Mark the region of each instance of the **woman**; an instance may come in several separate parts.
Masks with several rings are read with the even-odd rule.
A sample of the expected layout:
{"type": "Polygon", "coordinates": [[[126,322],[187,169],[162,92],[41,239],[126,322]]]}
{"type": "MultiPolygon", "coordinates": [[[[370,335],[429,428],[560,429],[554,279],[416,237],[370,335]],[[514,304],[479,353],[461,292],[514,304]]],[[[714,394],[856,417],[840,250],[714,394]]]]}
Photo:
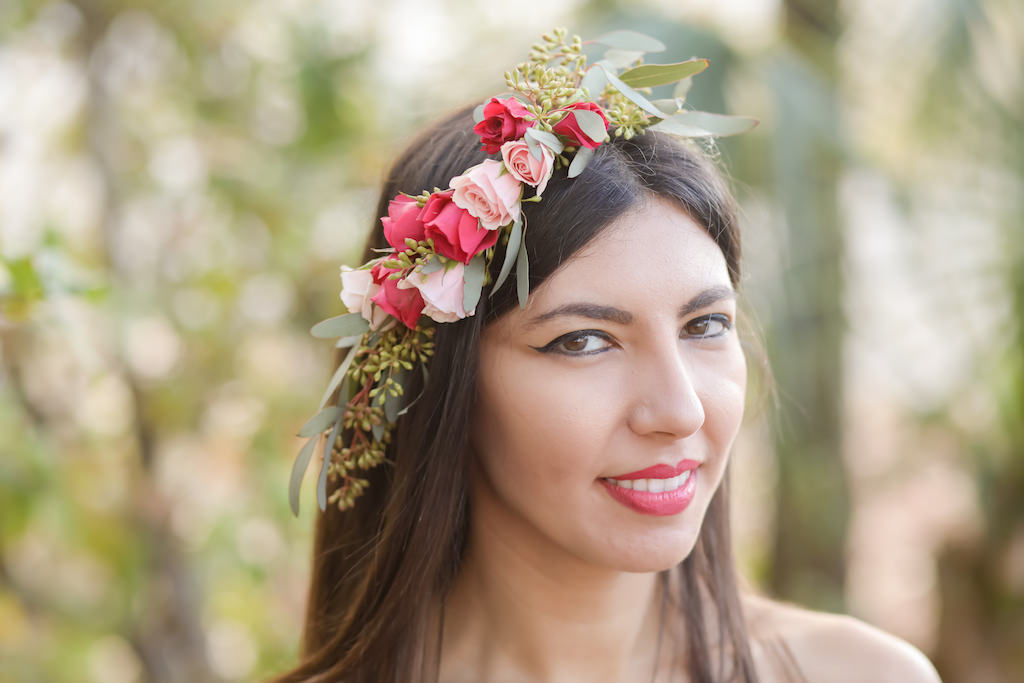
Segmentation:
{"type": "MultiPolygon", "coordinates": [[[[323,336],[346,336],[351,347],[330,389],[344,377],[337,406],[311,420],[298,476],[323,431],[332,449],[322,471],[320,501],[330,501],[318,520],[302,663],[279,681],[936,681],[931,664],[911,646],[850,618],[809,612],[741,593],[733,569],[728,516],[728,455],[742,418],[747,370],[737,333],[736,297],[740,276],[740,245],[733,201],[715,169],[696,148],[628,117],[649,102],[627,86],[628,71],[605,78],[629,99],[589,100],[580,84],[528,87],[521,101],[493,98],[472,120],[467,110],[445,120],[417,139],[391,169],[378,209],[383,229],[372,236],[365,269],[344,271],[342,298],[352,313],[313,329],[323,336]],[[607,137],[582,110],[601,116],[605,130],[629,129],[607,137]]],[[[552,50],[573,59],[573,44],[556,33],[552,50]]],[[[514,90],[531,68],[527,63],[508,79],[514,90]]],[[[568,65],[579,80],[589,73],[578,60],[568,65]]]]}

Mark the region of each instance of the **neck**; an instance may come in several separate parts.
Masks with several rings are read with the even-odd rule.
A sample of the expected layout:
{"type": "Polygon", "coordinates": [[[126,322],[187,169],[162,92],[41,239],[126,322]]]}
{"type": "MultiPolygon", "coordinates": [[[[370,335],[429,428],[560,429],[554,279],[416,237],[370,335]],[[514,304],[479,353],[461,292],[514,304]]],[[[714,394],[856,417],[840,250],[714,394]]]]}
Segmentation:
{"type": "Polygon", "coordinates": [[[662,634],[662,586],[656,573],[630,573],[595,567],[537,542],[535,535],[529,542],[504,520],[494,526],[476,509],[469,547],[446,605],[441,681],[488,681],[513,680],[560,681],[646,681],[652,679],[662,634]]]}

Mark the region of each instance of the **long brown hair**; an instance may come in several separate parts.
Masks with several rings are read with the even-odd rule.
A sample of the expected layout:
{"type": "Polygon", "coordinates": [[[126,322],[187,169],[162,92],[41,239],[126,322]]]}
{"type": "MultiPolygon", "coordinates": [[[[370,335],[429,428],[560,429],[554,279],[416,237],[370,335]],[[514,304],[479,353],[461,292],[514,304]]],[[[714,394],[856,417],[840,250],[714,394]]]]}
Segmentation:
{"type": "MultiPolygon", "coordinates": [[[[468,437],[475,395],[478,349],[482,328],[516,305],[515,285],[509,282],[492,296],[486,287],[475,316],[436,327],[436,352],[430,363],[428,378],[407,390],[422,396],[398,424],[387,454],[391,464],[369,473],[370,487],[351,510],[340,512],[331,506],[317,518],[301,663],[276,681],[410,682],[436,680],[440,651],[438,610],[460,567],[470,524],[468,437]]],[[[724,254],[734,287],[740,282],[740,245],[734,202],[716,169],[699,149],[649,131],[628,141],[617,137],[600,147],[584,174],[570,181],[564,171],[555,171],[540,203],[523,203],[532,290],[626,210],[652,194],[671,200],[706,229],[724,254]]],[[[739,599],[730,539],[726,478],[710,503],[695,549],[674,571],[665,603],[686,624],[679,641],[671,644],[678,658],[685,658],[690,681],[756,680],[739,599]]],[[[424,189],[447,187],[450,179],[484,158],[467,109],[437,124],[415,140],[390,169],[375,215],[386,215],[388,201],[400,192],[416,195],[424,189]]],[[[367,250],[386,246],[379,225],[370,238],[367,250]]]]}

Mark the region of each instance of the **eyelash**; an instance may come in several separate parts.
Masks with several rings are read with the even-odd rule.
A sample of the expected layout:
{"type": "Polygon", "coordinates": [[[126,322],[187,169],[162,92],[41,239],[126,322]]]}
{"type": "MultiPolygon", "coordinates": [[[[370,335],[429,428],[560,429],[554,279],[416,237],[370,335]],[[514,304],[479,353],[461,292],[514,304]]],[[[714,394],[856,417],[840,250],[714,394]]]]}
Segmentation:
{"type": "MultiPolygon", "coordinates": [[[[610,342],[610,337],[600,330],[586,329],[563,334],[542,347],[532,347],[543,353],[555,353],[574,357],[594,355],[606,351],[608,347],[586,351],[576,351],[560,350],[558,346],[568,341],[594,337],[610,342]]],[[[691,337],[699,340],[716,338],[724,335],[733,328],[733,320],[725,314],[716,313],[699,317],[687,323],[684,328],[697,324],[703,324],[718,323],[722,326],[720,331],[714,334],[693,334],[691,337]]]]}

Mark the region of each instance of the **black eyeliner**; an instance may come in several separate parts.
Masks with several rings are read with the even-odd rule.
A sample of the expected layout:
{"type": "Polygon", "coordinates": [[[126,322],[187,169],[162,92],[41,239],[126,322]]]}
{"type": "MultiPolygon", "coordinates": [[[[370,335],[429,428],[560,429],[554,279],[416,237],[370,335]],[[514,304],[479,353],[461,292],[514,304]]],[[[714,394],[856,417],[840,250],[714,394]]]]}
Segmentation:
{"type": "Polygon", "coordinates": [[[561,335],[544,345],[539,347],[530,345],[530,348],[542,353],[558,353],[569,356],[585,356],[603,352],[604,349],[587,352],[581,352],[575,353],[560,351],[556,351],[555,348],[558,344],[573,338],[587,336],[596,336],[606,341],[610,341],[609,337],[604,333],[598,330],[588,329],[583,330],[577,330],[561,335]]]}

